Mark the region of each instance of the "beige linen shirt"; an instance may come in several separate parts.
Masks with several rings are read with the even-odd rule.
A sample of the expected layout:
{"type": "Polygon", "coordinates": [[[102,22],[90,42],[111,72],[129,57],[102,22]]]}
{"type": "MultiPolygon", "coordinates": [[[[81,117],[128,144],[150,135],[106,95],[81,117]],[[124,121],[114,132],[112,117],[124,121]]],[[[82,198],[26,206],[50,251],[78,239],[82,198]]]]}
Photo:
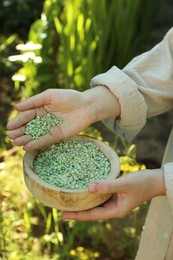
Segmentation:
{"type": "MultiPolygon", "coordinates": [[[[173,28],[171,28],[165,36],[164,39],[151,50],[140,55],[135,58],[122,70],[119,69],[115,66],[105,73],[98,75],[91,80],[91,87],[102,85],[107,86],[112,93],[118,98],[121,108],[121,113],[120,118],[114,118],[104,121],[105,125],[120,136],[129,140],[131,140],[139,133],[146,123],[147,118],[155,116],[173,109],[173,28]]],[[[154,198],[151,203],[138,251],[136,258],[136,260],[173,260],[173,130],[172,130],[165,153],[162,164],[164,169],[164,174],[167,191],[167,195],[162,197],[154,198]]]]}

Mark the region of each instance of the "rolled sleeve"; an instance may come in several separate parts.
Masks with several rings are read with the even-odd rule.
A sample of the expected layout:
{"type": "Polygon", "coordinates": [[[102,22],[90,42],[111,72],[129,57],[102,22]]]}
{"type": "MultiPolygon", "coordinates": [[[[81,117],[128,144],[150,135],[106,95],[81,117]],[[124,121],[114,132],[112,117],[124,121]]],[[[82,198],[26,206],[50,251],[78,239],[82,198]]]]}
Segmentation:
{"type": "Polygon", "coordinates": [[[104,121],[104,124],[113,131],[117,132],[118,135],[127,139],[128,140],[132,140],[137,133],[142,129],[146,122],[147,107],[144,100],[143,96],[139,93],[138,88],[134,81],[129,78],[126,74],[115,66],[114,66],[107,72],[99,75],[95,77],[91,80],[91,88],[96,86],[101,85],[108,87],[111,92],[118,98],[121,108],[121,113],[120,118],[116,119],[109,119],[104,121]]]}
{"type": "Polygon", "coordinates": [[[120,105],[121,111],[120,117],[108,119],[104,121],[105,125],[120,136],[126,138],[127,140],[131,140],[139,133],[146,123],[147,118],[161,114],[173,108],[173,28],[171,28],[165,36],[163,40],[149,51],[142,54],[133,59],[122,71],[115,66],[105,73],[98,75],[91,80],[91,88],[99,85],[106,86],[118,100],[120,105]]]}
{"type": "Polygon", "coordinates": [[[167,163],[163,166],[164,172],[164,176],[166,189],[166,193],[169,205],[170,205],[172,216],[173,214],[173,162],[169,162],[171,163],[167,163]]]}

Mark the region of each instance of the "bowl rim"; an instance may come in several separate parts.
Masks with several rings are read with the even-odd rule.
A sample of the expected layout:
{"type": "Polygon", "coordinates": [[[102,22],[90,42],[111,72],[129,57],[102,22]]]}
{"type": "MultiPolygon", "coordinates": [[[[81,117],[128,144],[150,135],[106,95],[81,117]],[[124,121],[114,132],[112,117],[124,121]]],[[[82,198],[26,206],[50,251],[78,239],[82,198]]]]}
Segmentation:
{"type": "MultiPolygon", "coordinates": [[[[23,159],[24,179],[26,175],[26,177],[31,179],[35,181],[36,182],[38,186],[42,186],[46,189],[51,190],[58,192],[73,193],[83,193],[88,192],[88,186],[83,188],[74,189],[59,187],[53,184],[51,184],[45,181],[38,176],[34,171],[33,162],[37,155],[39,153],[43,151],[37,150],[35,150],[30,152],[25,152],[23,159]]],[[[118,156],[114,149],[109,145],[103,141],[102,141],[90,136],[79,134],[65,139],[61,142],[77,140],[78,141],[88,141],[93,142],[98,146],[100,150],[106,157],[109,161],[111,165],[111,169],[106,179],[104,180],[112,180],[118,177],[120,173],[120,161],[118,156]],[[113,159],[108,159],[108,154],[111,154],[112,158],[113,159]],[[101,149],[104,148],[103,150],[101,149]]]]}

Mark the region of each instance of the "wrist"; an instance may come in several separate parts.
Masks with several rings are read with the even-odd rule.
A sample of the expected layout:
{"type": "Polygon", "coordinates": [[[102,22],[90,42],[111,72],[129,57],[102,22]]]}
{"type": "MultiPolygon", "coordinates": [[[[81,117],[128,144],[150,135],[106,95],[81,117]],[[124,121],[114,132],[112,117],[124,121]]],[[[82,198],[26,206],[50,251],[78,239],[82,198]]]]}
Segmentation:
{"type": "Polygon", "coordinates": [[[83,92],[83,96],[85,100],[86,105],[87,105],[89,113],[93,123],[99,121],[115,117],[119,117],[120,115],[120,106],[118,100],[111,92],[107,87],[103,86],[98,86],[91,89],[87,90],[83,92]]]}
{"type": "Polygon", "coordinates": [[[166,194],[166,188],[164,178],[164,173],[162,169],[157,169],[153,170],[150,170],[150,174],[149,172],[151,179],[151,185],[152,197],[161,196],[167,195],[166,194]]]}

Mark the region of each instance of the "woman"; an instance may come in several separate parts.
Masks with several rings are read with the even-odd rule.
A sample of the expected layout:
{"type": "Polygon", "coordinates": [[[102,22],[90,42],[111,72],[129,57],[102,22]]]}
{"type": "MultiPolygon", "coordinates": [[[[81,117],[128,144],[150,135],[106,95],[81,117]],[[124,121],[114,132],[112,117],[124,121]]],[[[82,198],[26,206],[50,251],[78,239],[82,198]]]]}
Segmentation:
{"type": "MultiPolygon", "coordinates": [[[[9,137],[14,140],[14,143],[19,146],[23,146],[26,151],[43,148],[66,138],[83,130],[94,122],[102,120],[106,126],[119,135],[128,140],[132,140],[140,131],[145,125],[147,118],[166,112],[173,108],[173,28],[171,28],[162,41],[151,50],[135,58],[122,70],[114,66],[107,72],[94,77],[91,81],[91,89],[83,92],[72,90],[50,89],[30,98],[22,103],[16,105],[16,109],[22,113],[8,123],[7,127],[10,131],[9,137]],[[64,122],[59,128],[52,128],[50,133],[36,140],[32,140],[31,136],[25,134],[25,124],[37,115],[41,115],[48,112],[54,114],[59,117],[63,118],[64,122]]],[[[86,220],[103,219],[118,217],[123,217],[143,202],[155,197],[151,205],[147,219],[145,231],[143,233],[138,253],[136,259],[173,259],[173,253],[169,248],[171,242],[173,247],[173,229],[173,205],[173,131],[168,143],[163,163],[163,167],[159,169],[149,170],[145,170],[129,174],[112,181],[96,181],[90,184],[88,188],[90,192],[99,193],[111,193],[115,195],[102,206],[82,212],[62,212],[62,218],[86,220]],[[162,224],[164,218],[166,224],[162,224]]]]}

